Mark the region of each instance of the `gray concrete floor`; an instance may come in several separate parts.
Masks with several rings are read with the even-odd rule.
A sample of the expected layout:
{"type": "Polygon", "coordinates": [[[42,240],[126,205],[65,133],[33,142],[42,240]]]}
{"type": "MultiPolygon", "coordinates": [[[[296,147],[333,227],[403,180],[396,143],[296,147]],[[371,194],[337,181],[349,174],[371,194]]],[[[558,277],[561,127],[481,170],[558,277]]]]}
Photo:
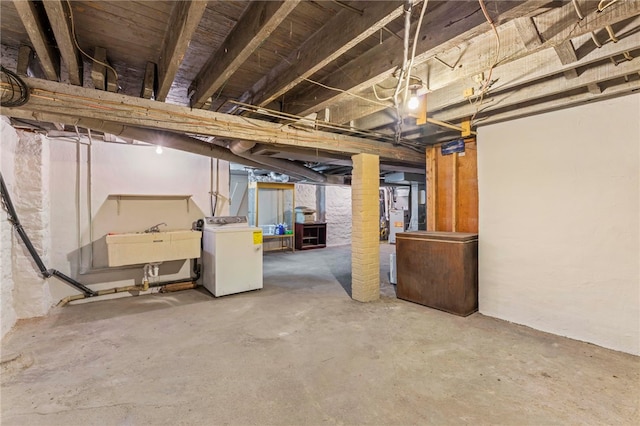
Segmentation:
{"type": "MultiPolygon", "coordinates": [[[[397,299],[385,275],[381,301],[364,304],[349,299],[350,253],[347,246],[306,252],[270,254],[264,260],[265,289],[215,300],[205,292],[196,290],[90,303],[57,309],[46,318],[21,322],[2,342],[3,357],[13,354],[19,358],[3,364],[1,396],[2,425],[57,424],[61,425],[206,424],[514,424],[640,424],[640,358],[541,332],[477,314],[462,318],[397,299]]],[[[388,271],[388,254],[394,247],[382,245],[383,270],[388,271]]]]}

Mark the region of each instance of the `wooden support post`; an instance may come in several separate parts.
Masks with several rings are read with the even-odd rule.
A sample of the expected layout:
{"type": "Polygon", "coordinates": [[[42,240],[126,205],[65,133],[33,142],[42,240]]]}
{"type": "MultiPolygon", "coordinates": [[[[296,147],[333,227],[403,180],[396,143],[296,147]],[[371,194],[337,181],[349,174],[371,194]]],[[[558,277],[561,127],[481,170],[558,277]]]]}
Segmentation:
{"type": "Polygon", "coordinates": [[[437,193],[437,171],[436,156],[437,154],[435,146],[428,146],[426,152],[426,167],[427,213],[427,231],[436,231],[437,193]]]}
{"type": "Polygon", "coordinates": [[[451,220],[452,232],[456,232],[457,216],[458,192],[458,153],[454,153],[451,155],[452,159],[452,188],[451,195],[452,199],[451,212],[451,220]]]}

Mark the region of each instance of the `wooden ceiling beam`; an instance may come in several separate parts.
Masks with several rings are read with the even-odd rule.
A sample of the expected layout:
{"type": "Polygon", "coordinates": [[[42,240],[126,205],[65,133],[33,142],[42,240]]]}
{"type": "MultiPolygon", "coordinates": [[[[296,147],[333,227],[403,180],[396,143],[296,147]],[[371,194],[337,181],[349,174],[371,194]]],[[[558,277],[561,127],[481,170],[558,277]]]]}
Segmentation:
{"type": "Polygon", "coordinates": [[[640,88],[640,80],[633,81],[602,89],[598,95],[586,90],[582,93],[565,98],[560,98],[548,100],[530,105],[513,109],[495,114],[489,115],[477,124],[480,126],[532,115],[576,106],[587,103],[609,99],[637,92],[640,88]]]}
{"type": "Polygon", "coordinates": [[[358,8],[363,14],[355,14],[352,10],[343,9],[326,22],[323,27],[303,43],[299,48],[294,51],[280,64],[263,77],[248,91],[241,97],[239,101],[261,106],[265,106],[320,70],[368,37],[401,15],[403,11],[403,1],[373,1],[366,3],[359,3],[358,8]]]}
{"type": "Polygon", "coordinates": [[[252,2],[218,50],[212,55],[193,81],[189,90],[191,94],[190,99],[191,106],[195,108],[202,108],[210,97],[221,88],[230,77],[271,34],[298,4],[300,0],[252,2]]]}
{"type": "Polygon", "coordinates": [[[163,47],[157,62],[158,74],[158,89],[156,95],[156,100],[165,101],[178,70],[197,27],[207,6],[207,1],[200,0],[198,1],[176,1],[162,45],[163,47]]]}
{"type": "Polygon", "coordinates": [[[61,0],[49,0],[43,2],[52,30],[54,34],[61,57],[67,68],[69,80],[71,84],[81,86],[83,83],[83,65],[80,54],[75,45],[70,23],[68,5],[61,0]]]}
{"type": "MultiPolygon", "coordinates": [[[[381,82],[391,75],[402,63],[403,42],[394,36],[390,38],[361,55],[324,79],[322,83],[337,90],[328,90],[322,87],[293,94],[290,102],[284,106],[285,112],[305,116],[349,97],[348,91],[354,93],[381,82]]],[[[456,46],[487,31],[489,26],[476,1],[465,1],[463,2],[444,2],[432,10],[427,9],[423,24],[419,34],[414,64],[420,64],[439,52],[456,46]]],[[[543,0],[531,0],[527,1],[486,1],[487,7],[492,12],[493,19],[498,23],[502,20],[529,14],[547,2],[543,0]]]]}
{"type": "MultiPolygon", "coordinates": [[[[448,109],[433,115],[435,119],[446,121],[456,121],[474,115],[478,110],[478,117],[491,116],[491,112],[509,107],[513,107],[558,95],[558,99],[566,97],[565,93],[589,86],[629,75],[635,72],[638,68],[638,64],[631,61],[626,61],[615,66],[610,62],[604,62],[585,70],[578,77],[568,80],[562,74],[550,80],[541,81],[512,91],[501,92],[493,96],[485,96],[481,105],[473,106],[468,103],[456,108],[448,109]]],[[[597,94],[602,93],[601,89],[597,94]]]]}
{"type": "Polygon", "coordinates": [[[42,23],[35,5],[31,0],[14,0],[13,4],[22,22],[32,44],[45,74],[46,78],[53,81],[59,80],[60,63],[60,59],[53,46],[49,42],[44,24],[42,23]]]}
{"type": "Polygon", "coordinates": [[[27,112],[37,119],[39,112],[49,114],[90,119],[97,119],[132,126],[166,130],[180,133],[199,134],[231,139],[246,140],[277,146],[293,146],[312,150],[316,149],[350,154],[367,153],[377,155],[384,159],[401,161],[413,164],[423,164],[423,154],[407,148],[373,140],[308,129],[298,129],[276,123],[185,107],[119,94],[66,85],[39,79],[24,78],[31,92],[30,100],[24,105],[14,108],[0,108],[0,114],[8,116],[27,112]]]}
{"type": "Polygon", "coordinates": [[[530,17],[523,17],[513,20],[514,24],[517,31],[521,39],[527,50],[534,50],[541,46],[542,41],[536,26],[532,18],[530,17]]]}
{"type": "MultiPolygon", "coordinates": [[[[564,66],[560,64],[554,49],[546,49],[533,56],[528,56],[506,64],[496,67],[493,72],[493,77],[496,81],[490,89],[490,93],[502,92],[511,89],[539,80],[545,79],[550,76],[565,72],[571,69],[587,67],[593,64],[621,54],[626,51],[632,51],[640,48],[640,32],[636,32],[615,43],[608,43],[601,48],[593,50],[577,61],[564,66]]],[[[464,81],[451,85],[427,95],[429,108],[433,112],[461,103],[468,104],[468,100],[464,98],[462,94],[464,87],[469,85],[464,81]]]]}
{"type": "MultiPolygon", "coordinates": [[[[570,69],[587,67],[598,62],[605,61],[610,57],[619,55],[626,51],[632,51],[640,49],[640,32],[632,30],[630,35],[622,39],[617,43],[607,43],[602,48],[592,50],[575,63],[565,66],[560,65],[554,49],[549,48],[538,52],[535,56],[530,55],[497,67],[493,70],[493,78],[497,81],[492,87],[488,96],[492,93],[504,93],[535,81],[545,79],[552,75],[561,74],[570,69]]],[[[463,91],[470,83],[464,80],[427,94],[427,102],[430,116],[446,108],[451,109],[457,105],[463,107],[469,105],[468,99],[463,98],[463,91]]],[[[356,128],[367,129],[388,125],[394,122],[395,117],[385,110],[356,120],[354,124],[356,128]]]]}
{"type": "MultiPolygon", "coordinates": [[[[503,84],[505,80],[511,81],[520,76],[510,75],[495,79],[495,70],[509,63],[522,60],[524,56],[536,54],[527,61],[528,68],[520,69],[521,75],[528,76],[536,74],[539,68],[548,69],[549,62],[558,65],[558,56],[550,59],[546,53],[538,59],[540,53],[564,41],[570,34],[573,39],[604,27],[640,16],[640,1],[616,3],[601,13],[595,13],[596,4],[588,3],[592,8],[582,7],[586,11],[590,11],[590,15],[582,21],[578,20],[572,4],[558,8],[554,8],[534,18],[536,28],[544,33],[546,37],[541,45],[526,51],[516,24],[510,22],[497,28],[502,41],[499,67],[493,70],[493,79],[503,84]],[[554,23],[554,32],[550,29],[554,23]]],[[[451,85],[455,100],[459,100],[464,89],[476,85],[471,78],[476,74],[487,71],[487,64],[492,62],[492,55],[495,55],[495,36],[491,30],[461,46],[458,45],[439,54],[438,57],[449,63],[458,65],[451,70],[433,59],[417,67],[414,75],[421,77],[427,88],[435,93],[440,89],[451,85]]],[[[384,108],[376,100],[370,87],[358,94],[370,100],[370,102],[348,97],[332,107],[332,123],[346,123],[374,113],[384,108]]],[[[618,33],[624,37],[625,30],[628,33],[636,31],[633,27],[638,25],[637,18],[625,27],[631,30],[621,29],[618,33]]],[[[569,66],[563,70],[571,74],[573,67],[569,66]]],[[[391,80],[380,85],[394,85],[391,80]]],[[[434,110],[431,96],[429,109],[434,110]]],[[[577,57],[582,60],[586,53],[582,53],[577,57]]],[[[580,66],[582,61],[573,65],[580,66]]]]}

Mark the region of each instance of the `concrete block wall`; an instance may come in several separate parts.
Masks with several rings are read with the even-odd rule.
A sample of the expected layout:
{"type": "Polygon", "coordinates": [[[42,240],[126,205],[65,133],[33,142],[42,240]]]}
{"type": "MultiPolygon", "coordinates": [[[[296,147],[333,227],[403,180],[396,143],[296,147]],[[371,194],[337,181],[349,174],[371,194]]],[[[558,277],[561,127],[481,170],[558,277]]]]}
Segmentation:
{"type": "Polygon", "coordinates": [[[378,156],[367,154],[359,154],[352,157],[353,161],[352,196],[352,296],[354,300],[365,302],[377,300],[380,292],[379,263],[379,237],[378,233],[379,225],[379,160],[378,156]]]}

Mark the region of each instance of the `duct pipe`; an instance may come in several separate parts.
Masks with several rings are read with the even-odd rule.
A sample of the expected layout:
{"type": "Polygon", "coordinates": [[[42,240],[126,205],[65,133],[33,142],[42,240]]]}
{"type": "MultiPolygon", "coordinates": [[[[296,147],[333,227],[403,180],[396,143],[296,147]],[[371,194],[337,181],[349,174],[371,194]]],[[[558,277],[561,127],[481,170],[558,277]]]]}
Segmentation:
{"type": "MultiPolygon", "coordinates": [[[[52,122],[60,122],[112,134],[116,136],[138,140],[165,147],[237,163],[256,168],[267,168],[280,173],[292,175],[316,182],[326,182],[326,176],[311,169],[286,160],[277,159],[269,157],[250,154],[243,152],[239,155],[235,154],[226,148],[226,142],[214,140],[213,144],[182,134],[171,132],[124,125],[97,119],[69,117],[56,114],[38,112],[30,116],[25,116],[21,118],[52,122]]],[[[241,146],[248,146],[246,143],[241,146]]]]}
{"type": "Polygon", "coordinates": [[[130,138],[165,147],[237,163],[256,168],[262,168],[260,164],[235,155],[225,148],[182,134],[165,131],[128,126],[97,119],[72,117],[65,115],[40,112],[16,114],[16,110],[11,112],[10,116],[18,118],[71,125],[108,133],[126,138],[130,138]]]}
{"type": "Polygon", "coordinates": [[[285,160],[264,156],[252,154],[247,152],[257,144],[254,142],[248,141],[236,140],[229,143],[229,148],[232,153],[248,160],[256,162],[261,164],[272,170],[310,180],[314,182],[325,183],[327,180],[326,176],[307,167],[285,160]]]}
{"type": "Polygon", "coordinates": [[[247,141],[241,140],[243,141],[237,140],[239,141],[234,141],[230,143],[229,148],[231,152],[237,155],[239,155],[253,148],[256,144],[255,142],[247,141]]]}

